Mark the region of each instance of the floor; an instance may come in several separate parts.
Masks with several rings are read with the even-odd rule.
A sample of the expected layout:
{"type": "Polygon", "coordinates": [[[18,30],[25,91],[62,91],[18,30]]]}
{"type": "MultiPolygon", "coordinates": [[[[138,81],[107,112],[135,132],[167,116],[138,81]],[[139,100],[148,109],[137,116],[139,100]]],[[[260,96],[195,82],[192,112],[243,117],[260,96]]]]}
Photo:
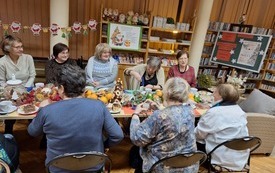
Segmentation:
{"type": "MultiPolygon", "coordinates": [[[[29,122],[26,120],[21,120],[16,122],[14,129],[14,135],[19,145],[20,149],[20,168],[23,173],[45,173],[45,168],[44,164],[45,156],[45,149],[40,149],[39,146],[41,137],[39,138],[34,138],[28,135],[26,129],[29,122]]],[[[128,163],[129,155],[129,151],[132,145],[129,138],[125,138],[120,144],[110,149],[111,150],[107,153],[112,161],[112,171],[110,172],[117,173],[133,173],[134,169],[130,168],[128,163]]],[[[260,169],[260,172],[266,173],[270,173],[274,172],[275,166],[275,158],[267,157],[264,155],[257,155],[252,157],[251,162],[251,173],[258,173],[260,169]]],[[[4,133],[3,132],[3,123],[0,127],[0,132],[4,133]]],[[[200,172],[208,172],[202,168],[201,167],[200,172]]]]}

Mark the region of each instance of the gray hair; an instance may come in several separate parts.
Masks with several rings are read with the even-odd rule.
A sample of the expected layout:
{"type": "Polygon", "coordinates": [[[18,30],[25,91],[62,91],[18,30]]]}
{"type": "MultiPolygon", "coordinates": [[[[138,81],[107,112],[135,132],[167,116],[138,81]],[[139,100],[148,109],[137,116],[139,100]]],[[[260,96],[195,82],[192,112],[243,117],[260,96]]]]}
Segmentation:
{"type": "Polygon", "coordinates": [[[165,84],[163,90],[164,100],[169,101],[177,101],[181,103],[183,103],[187,101],[188,99],[188,97],[190,86],[187,81],[181,78],[177,77],[173,77],[173,78],[168,79],[165,84]]]}
{"type": "Polygon", "coordinates": [[[101,59],[100,58],[104,51],[105,52],[110,52],[110,58],[112,55],[112,50],[110,46],[106,43],[100,43],[96,46],[95,51],[95,56],[97,59],[101,59]]]}
{"type": "Polygon", "coordinates": [[[23,43],[22,42],[22,41],[19,37],[11,35],[6,35],[1,42],[1,48],[4,54],[7,55],[9,54],[10,50],[14,43],[15,42],[23,43]]]}
{"type": "Polygon", "coordinates": [[[237,89],[231,84],[225,83],[227,84],[222,84],[218,85],[216,89],[221,97],[222,97],[222,100],[225,101],[233,103],[236,103],[239,99],[239,93],[237,89]]]}
{"type": "Polygon", "coordinates": [[[65,64],[60,70],[56,78],[57,82],[57,85],[60,86],[62,85],[64,88],[64,92],[67,97],[77,97],[81,95],[82,94],[86,84],[86,76],[84,70],[82,69],[78,66],[69,64],[65,64]]]}
{"type": "Polygon", "coordinates": [[[152,57],[151,56],[147,62],[147,66],[148,64],[149,66],[157,69],[158,71],[160,69],[162,61],[161,62],[161,58],[153,56],[152,57]]]}

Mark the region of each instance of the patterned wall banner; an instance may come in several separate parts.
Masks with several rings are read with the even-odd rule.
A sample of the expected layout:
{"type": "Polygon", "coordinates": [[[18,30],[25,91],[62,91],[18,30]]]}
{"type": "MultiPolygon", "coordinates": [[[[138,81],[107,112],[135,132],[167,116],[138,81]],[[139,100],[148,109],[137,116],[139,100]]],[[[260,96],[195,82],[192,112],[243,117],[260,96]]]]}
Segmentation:
{"type": "Polygon", "coordinates": [[[213,51],[211,57],[210,61],[214,63],[237,68],[254,72],[259,72],[262,65],[271,40],[273,36],[267,35],[262,35],[246,33],[236,32],[224,31],[220,31],[218,34],[213,51]]]}
{"type": "Polygon", "coordinates": [[[35,23],[30,26],[22,26],[20,22],[18,21],[14,21],[10,24],[4,24],[0,19],[0,29],[4,29],[3,30],[4,35],[7,35],[9,32],[9,30],[14,33],[24,32],[24,30],[30,30],[33,34],[35,36],[40,36],[40,31],[44,32],[42,33],[47,33],[50,31],[53,36],[58,35],[58,30],[60,30],[61,28],[62,33],[62,37],[67,38],[69,38],[73,35],[71,34],[72,28],[76,35],[81,33],[84,35],[88,35],[88,29],[89,27],[91,31],[95,31],[98,23],[97,22],[95,19],[90,19],[87,23],[82,25],[80,22],[75,21],[71,27],[61,27],[57,24],[56,23],[52,23],[51,26],[47,27],[42,27],[41,24],[37,23],[35,23]]]}

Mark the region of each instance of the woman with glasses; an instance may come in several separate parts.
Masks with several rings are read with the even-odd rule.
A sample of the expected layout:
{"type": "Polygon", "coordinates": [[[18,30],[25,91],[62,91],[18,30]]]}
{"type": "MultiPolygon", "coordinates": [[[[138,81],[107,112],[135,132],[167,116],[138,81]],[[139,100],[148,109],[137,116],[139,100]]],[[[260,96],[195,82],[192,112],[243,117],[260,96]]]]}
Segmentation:
{"type": "Polygon", "coordinates": [[[0,82],[5,82],[12,79],[12,77],[14,74],[16,79],[22,80],[22,84],[26,87],[30,87],[33,86],[34,81],[36,74],[33,58],[31,55],[25,54],[23,52],[23,44],[20,38],[10,35],[6,35],[1,42],[1,47],[2,51],[5,55],[1,58],[0,59],[0,82]]]}
{"type": "Polygon", "coordinates": [[[162,62],[160,58],[156,57],[150,57],[146,64],[141,64],[125,69],[124,72],[125,81],[127,84],[127,89],[138,90],[142,85],[146,88],[150,88],[153,90],[162,89],[165,79],[164,71],[161,65],[162,62]]]}
{"type": "Polygon", "coordinates": [[[46,83],[51,83],[55,84],[57,80],[56,77],[62,67],[66,64],[77,65],[75,61],[75,60],[69,58],[69,47],[66,45],[62,43],[58,43],[54,45],[53,50],[53,55],[51,56],[51,60],[48,61],[45,67],[45,68],[46,83]]]}
{"type": "Polygon", "coordinates": [[[115,86],[115,82],[117,75],[118,71],[118,67],[117,62],[116,60],[112,58],[112,50],[110,46],[105,43],[101,43],[96,46],[95,51],[95,55],[90,58],[86,67],[86,76],[87,84],[92,86],[96,89],[105,88],[112,88],[115,86]]]}
{"type": "MultiPolygon", "coordinates": [[[[25,54],[23,52],[23,45],[21,39],[15,36],[10,35],[6,35],[1,42],[1,47],[2,51],[5,55],[1,58],[0,59],[0,83],[5,83],[9,80],[13,79],[13,75],[17,79],[22,81],[22,85],[23,85],[27,88],[28,88],[32,87],[35,79],[36,73],[33,58],[31,55],[25,54]]],[[[5,120],[5,133],[9,133],[12,134],[13,132],[13,126],[15,122],[15,120],[5,120]]]]}
{"type": "Polygon", "coordinates": [[[183,78],[184,79],[188,82],[191,87],[196,87],[196,83],[195,72],[193,67],[188,65],[189,57],[189,56],[188,52],[184,51],[179,51],[176,56],[178,63],[178,64],[171,67],[170,68],[168,72],[168,78],[177,77],[183,78]]]}

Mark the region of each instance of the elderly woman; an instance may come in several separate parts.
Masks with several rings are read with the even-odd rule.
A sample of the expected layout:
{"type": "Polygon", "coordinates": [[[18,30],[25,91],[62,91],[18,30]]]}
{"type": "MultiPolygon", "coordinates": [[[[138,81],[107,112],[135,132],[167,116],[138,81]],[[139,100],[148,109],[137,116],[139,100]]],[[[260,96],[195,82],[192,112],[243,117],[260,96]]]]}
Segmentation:
{"type": "MultiPolygon", "coordinates": [[[[147,110],[149,108],[144,104],[138,105],[132,117],[130,128],[130,136],[131,140],[135,145],[140,146],[141,154],[143,161],[143,172],[147,172],[151,167],[155,163],[160,159],[182,153],[197,151],[196,144],[195,135],[193,131],[194,129],[194,118],[191,112],[190,106],[184,104],[188,99],[189,84],[184,79],[178,78],[170,78],[163,87],[165,109],[155,111],[141,123],[139,116],[142,112],[147,110]]],[[[169,172],[182,172],[186,171],[191,172],[197,172],[199,165],[195,164],[183,169],[170,169],[169,172]]],[[[162,166],[156,168],[155,172],[165,172],[162,166]]],[[[155,105],[155,103],[151,102],[149,107],[155,105]]],[[[135,172],[141,172],[140,170],[135,172]]]]}
{"type": "Polygon", "coordinates": [[[180,77],[184,79],[188,82],[191,87],[196,87],[196,81],[195,72],[193,67],[188,65],[189,57],[189,56],[188,52],[184,51],[179,51],[176,56],[178,63],[178,65],[171,66],[168,72],[168,78],[175,77],[180,77]]]}
{"type": "Polygon", "coordinates": [[[22,80],[22,84],[26,87],[30,87],[33,86],[34,81],[36,74],[33,58],[32,56],[27,54],[23,54],[23,44],[20,38],[10,35],[6,35],[8,36],[4,36],[3,41],[2,39],[1,46],[2,50],[5,55],[1,58],[0,59],[0,82],[5,82],[12,79],[13,74],[15,75],[16,79],[22,80]]]}
{"type": "MultiPolygon", "coordinates": [[[[245,113],[236,103],[239,98],[239,94],[237,89],[233,85],[229,84],[220,84],[216,89],[213,94],[215,103],[214,106],[207,111],[206,114],[201,117],[195,130],[196,137],[198,142],[198,147],[199,149],[208,153],[215,147],[219,144],[225,141],[230,139],[248,136],[247,122],[245,113]],[[206,144],[205,146],[201,144],[200,143],[206,144]]],[[[213,153],[212,158],[212,164],[216,164],[221,165],[226,168],[233,170],[241,170],[247,162],[249,151],[235,151],[229,150],[225,148],[219,148],[213,153]]]]}
{"type": "MultiPolygon", "coordinates": [[[[12,79],[13,75],[17,79],[21,80],[23,85],[28,88],[32,87],[35,79],[36,73],[33,58],[32,56],[27,54],[23,54],[23,44],[20,38],[10,35],[6,35],[8,36],[4,36],[3,40],[1,42],[1,47],[2,51],[5,55],[1,58],[0,59],[0,83],[4,83],[12,79]]],[[[15,122],[15,120],[6,120],[5,123],[5,133],[13,133],[13,125],[15,122]]]]}
{"type": "Polygon", "coordinates": [[[68,64],[77,65],[75,61],[74,60],[69,58],[69,47],[66,45],[62,43],[57,43],[53,48],[53,52],[52,59],[48,61],[45,67],[46,84],[47,83],[51,83],[55,84],[56,82],[56,77],[62,67],[66,64],[68,64]]]}
{"type": "Polygon", "coordinates": [[[115,84],[116,76],[117,78],[118,68],[117,61],[112,58],[112,51],[111,47],[107,44],[105,43],[101,43],[96,46],[95,51],[95,56],[91,57],[88,61],[88,63],[86,69],[86,75],[87,83],[91,85],[96,89],[103,88],[113,88],[115,84]]]}
{"type": "Polygon", "coordinates": [[[125,69],[124,72],[125,81],[128,89],[136,90],[140,88],[140,86],[143,86],[147,88],[151,88],[153,90],[162,89],[163,85],[164,85],[165,77],[163,68],[161,66],[161,59],[157,57],[150,57],[146,64],[140,64],[130,68],[125,69]]]}
{"type": "Polygon", "coordinates": [[[123,132],[102,101],[82,98],[82,94],[86,83],[84,70],[80,69],[80,67],[67,64],[63,67],[58,75],[57,81],[58,91],[63,100],[61,101],[50,104],[40,109],[36,116],[28,127],[28,131],[31,136],[38,136],[45,132],[47,139],[47,153],[46,164],[55,157],[67,153],[82,152],[95,151],[104,152],[104,147],[112,146],[119,143],[123,138],[123,132]],[[108,139],[104,142],[103,135],[103,131],[108,134],[108,139]]]}

